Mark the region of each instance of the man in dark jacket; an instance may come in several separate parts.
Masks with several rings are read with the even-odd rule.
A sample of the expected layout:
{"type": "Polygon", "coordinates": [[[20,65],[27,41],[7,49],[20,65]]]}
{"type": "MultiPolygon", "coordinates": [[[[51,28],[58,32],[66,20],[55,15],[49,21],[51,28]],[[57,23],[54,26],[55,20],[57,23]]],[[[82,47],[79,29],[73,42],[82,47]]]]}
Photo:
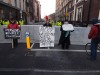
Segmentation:
{"type": "Polygon", "coordinates": [[[46,21],[46,23],[42,26],[51,27],[53,26],[48,22],[50,21],[46,21]]]}
{"type": "Polygon", "coordinates": [[[97,54],[97,46],[100,40],[100,37],[99,39],[97,38],[99,31],[98,33],[99,29],[97,28],[100,28],[100,24],[98,24],[98,19],[93,19],[92,24],[93,22],[93,26],[92,26],[88,36],[89,39],[91,39],[91,44],[90,48],[91,50],[91,54],[90,59],[92,60],[96,60],[97,54]]]}
{"type": "Polygon", "coordinates": [[[70,32],[74,30],[67,30],[65,29],[69,26],[67,25],[73,25],[68,23],[69,22],[64,22],[64,23],[61,27],[60,29],[61,33],[60,39],[59,40],[59,44],[58,45],[62,44],[60,45],[62,45],[62,49],[65,49],[65,45],[67,50],[68,48],[69,50],[70,40],[70,32]]]}

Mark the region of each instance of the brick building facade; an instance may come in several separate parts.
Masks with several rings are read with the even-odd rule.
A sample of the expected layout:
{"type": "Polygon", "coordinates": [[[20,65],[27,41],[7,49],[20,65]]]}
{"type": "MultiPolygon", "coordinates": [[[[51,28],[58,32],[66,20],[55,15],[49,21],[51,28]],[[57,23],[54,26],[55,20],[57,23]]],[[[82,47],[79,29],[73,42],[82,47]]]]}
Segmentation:
{"type": "MultiPolygon", "coordinates": [[[[72,22],[73,23],[85,22],[87,24],[92,22],[90,21],[94,18],[98,18],[99,14],[100,6],[99,2],[100,4],[100,0],[63,0],[61,1],[59,7],[60,5],[59,9],[60,7],[59,12],[61,13],[58,13],[58,9],[56,9],[56,18],[58,15],[59,19],[59,20],[63,21],[67,20],[72,22]],[[66,15],[67,12],[68,15],[66,15]]],[[[58,8],[58,6],[55,7],[58,8]]]]}

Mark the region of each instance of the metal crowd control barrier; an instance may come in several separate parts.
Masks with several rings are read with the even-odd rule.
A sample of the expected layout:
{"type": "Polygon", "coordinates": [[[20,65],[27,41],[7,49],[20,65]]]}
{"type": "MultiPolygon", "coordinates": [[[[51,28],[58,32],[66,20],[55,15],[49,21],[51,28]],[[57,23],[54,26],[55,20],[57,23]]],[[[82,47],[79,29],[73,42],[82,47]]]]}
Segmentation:
{"type": "MultiPolygon", "coordinates": [[[[22,27],[21,25],[21,29],[19,43],[26,43],[25,39],[26,39],[25,33],[28,32],[30,33],[30,42],[33,43],[31,46],[32,49],[32,45],[37,44],[35,43],[39,43],[39,27],[43,25],[23,25],[22,27]]],[[[71,38],[70,36],[71,44],[80,45],[84,45],[89,42],[90,42],[90,41],[87,36],[89,32],[90,28],[91,27],[75,27],[74,30],[75,28],[74,32],[71,33],[71,38]]],[[[0,35],[1,33],[0,38],[0,43],[11,43],[11,40],[9,39],[5,39],[4,34],[4,33],[3,29],[7,27],[4,26],[1,26],[0,29],[0,35]]],[[[55,44],[57,44],[59,40],[60,36],[61,31],[60,33],[60,27],[59,26],[55,26],[55,35],[54,33],[55,39],[55,44]]]]}
{"type": "MultiPolygon", "coordinates": [[[[86,44],[86,42],[90,41],[87,36],[88,36],[88,33],[90,29],[89,30],[90,26],[89,28],[75,27],[75,31],[71,33],[71,39],[70,37],[71,41],[71,44],[84,45],[86,44]]],[[[77,51],[78,52],[79,51],[80,52],[80,50],[63,50],[59,48],[60,49],[54,49],[51,47],[50,49],[46,48],[39,48],[41,49],[37,48],[39,49],[34,49],[33,47],[36,43],[40,43],[39,40],[40,42],[39,38],[38,38],[39,36],[40,35],[39,31],[39,27],[38,25],[37,32],[39,33],[35,33],[33,34],[38,36],[38,37],[34,37],[35,41],[37,38],[39,39],[38,40],[37,42],[36,40],[31,46],[31,51],[77,51]]],[[[55,39],[54,44],[58,44],[58,43],[60,36],[61,32],[60,34],[60,27],[55,27],[55,34],[54,32],[55,39]]],[[[85,50],[82,51],[81,49],[82,52],[85,52],[85,50]]],[[[43,28],[43,30],[44,30],[44,29],[43,28]]]]}

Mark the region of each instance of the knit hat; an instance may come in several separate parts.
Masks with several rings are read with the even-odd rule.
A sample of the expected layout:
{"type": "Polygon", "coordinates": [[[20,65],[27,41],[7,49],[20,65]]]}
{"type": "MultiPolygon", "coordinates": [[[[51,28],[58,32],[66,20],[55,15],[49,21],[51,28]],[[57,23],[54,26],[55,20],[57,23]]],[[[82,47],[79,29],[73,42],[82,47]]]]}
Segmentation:
{"type": "Polygon", "coordinates": [[[92,22],[93,26],[94,25],[98,23],[98,19],[93,19],[92,22]]]}

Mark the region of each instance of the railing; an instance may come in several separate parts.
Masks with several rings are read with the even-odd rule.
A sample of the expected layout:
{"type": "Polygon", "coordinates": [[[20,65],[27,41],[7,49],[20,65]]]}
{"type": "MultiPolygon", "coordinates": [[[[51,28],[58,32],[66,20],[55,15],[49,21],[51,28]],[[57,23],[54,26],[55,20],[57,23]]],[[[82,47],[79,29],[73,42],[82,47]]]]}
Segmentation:
{"type": "MultiPolygon", "coordinates": [[[[84,45],[89,42],[90,42],[90,41],[87,36],[88,36],[88,35],[90,28],[91,27],[75,27],[75,28],[74,32],[71,32],[71,38],[70,36],[71,44],[73,44],[84,45]]],[[[31,43],[35,42],[33,43],[39,43],[39,27],[42,25],[23,25],[25,26],[21,26],[21,38],[19,39],[19,43],[25,43],[26,42],[25,39],[25,33],[28,32],[30,33],[31,43]]],[[[11,40],[9,39],[5,39],[4,37],[4,33],[3,29],[7,27],[3,26],[1,26],[0,29],[0,43],[11,43],[11,40]]],[[[55,43],[58,43],[60,36],[61,32],[60,31],[60,27],[59,26],[55,26],[55,43]]]]}

